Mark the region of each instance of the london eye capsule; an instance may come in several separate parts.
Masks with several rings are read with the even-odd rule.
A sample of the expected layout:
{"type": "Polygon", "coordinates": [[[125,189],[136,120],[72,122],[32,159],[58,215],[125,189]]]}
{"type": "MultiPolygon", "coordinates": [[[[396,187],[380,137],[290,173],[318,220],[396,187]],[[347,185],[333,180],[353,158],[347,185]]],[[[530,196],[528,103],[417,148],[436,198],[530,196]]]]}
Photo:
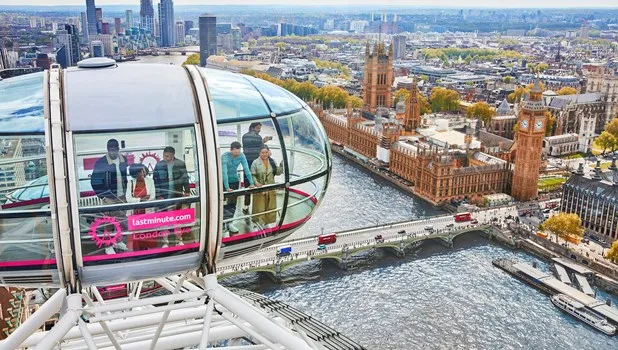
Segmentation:
{"type": "Polygon", "coordinates": [[[69,69],[54,67],[47,71],[0,81],[0,285],[16,286],[100,285],[148,279],[199,269],[209,273],[215,272],[218,261],[250,252],[282,240],[308,220],[320,201],[328,185],[331,163],[327,138],[317,118],[304,102],[292,94],[270,83],[245,75],[191,66],[133,64],[119,65],[108,59],[88,59],[69,69]]]}

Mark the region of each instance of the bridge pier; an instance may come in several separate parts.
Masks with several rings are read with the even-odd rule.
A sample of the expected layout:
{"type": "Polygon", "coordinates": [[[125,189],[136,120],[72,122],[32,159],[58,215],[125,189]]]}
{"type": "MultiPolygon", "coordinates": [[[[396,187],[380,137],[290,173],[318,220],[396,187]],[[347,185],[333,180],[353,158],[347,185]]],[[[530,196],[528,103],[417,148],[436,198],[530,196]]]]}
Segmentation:
{"type": "Polygon", "coordinates": [[[339,266],[343,271],[347,270],[348,251],[348,249],[347,245],[342,248],[342,258],[340,263],[339,266]]]}
{"type": "Polygon", "coordinates": [[[281,261],[279,260],[277,260],[275,264],[275,268],[274,281],[276,283],[280,283],[281,281],[281,261]]]}
{"type": "Polygon", "coordinates": [[[399,248],[397,250],[397,257],[402,258],[402,259],[405,258],[405,245],[403,241],[400,241],[399,248]]]}

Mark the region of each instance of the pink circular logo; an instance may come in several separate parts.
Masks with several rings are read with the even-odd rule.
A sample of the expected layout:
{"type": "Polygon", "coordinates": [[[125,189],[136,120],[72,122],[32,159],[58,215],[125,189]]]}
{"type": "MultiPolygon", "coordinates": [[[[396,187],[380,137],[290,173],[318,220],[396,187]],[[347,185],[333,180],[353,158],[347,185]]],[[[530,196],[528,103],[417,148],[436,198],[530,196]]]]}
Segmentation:
{"type": "Polygon", "coordinates": [[[89,234],[99,248],[104,246],[108,247],[113,245],[122,240],[122,231],[119,221],[118,223],[114,217],[106,216],[101,217],[103,218],[97,218],[94,223],[90,227],[89,234]],[[96,230],[101,226],[103,226],[103,231],[101,235],[96,230]],[[113,231],[111,233],[108,229],[113,227],[113,231]]]}

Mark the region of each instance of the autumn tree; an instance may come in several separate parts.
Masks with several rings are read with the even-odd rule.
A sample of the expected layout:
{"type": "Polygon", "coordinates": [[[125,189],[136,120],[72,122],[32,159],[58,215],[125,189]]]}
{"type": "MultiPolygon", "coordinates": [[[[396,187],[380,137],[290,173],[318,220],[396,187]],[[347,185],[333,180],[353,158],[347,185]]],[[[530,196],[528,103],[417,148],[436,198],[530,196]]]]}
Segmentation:
{"type": "Polygon", "coordinates": [[[556,117],[552,115],[551,114],[549,111],[546,111],[545,113],[546,127],[545,132],[545,136],[551,136],[552,133],[555,125],[556,123],[556,117]]]}
{"type": "Polygon", "coordinates": [[[457,110],[458,106],[459,95],[457,91],[444,88],[440,87],[436,87],[432,89],[430,97],[430,107],[433,112],[448,111],[453,111],[457,110]]]}
{"type": "Polygon", "coordinates": [[[509,84],[507,83],[511,83],[514,82],[514,78],[511,76],[505,76],[502,80],[503,82],[509,84]]]}
{"type": "Polygon", "coordinates": [[[194,53],[187,57],[187,58],[183,64],[181,65],[199,65],[200,63],[200,55],[196,53],[194,53]]]}
{"type": "Polygon", "coordinates": [[[359,97],[355,96],[349,96],[346,103],[346,104],[350,103],[353,108],[362,108],[363,104],[363,99],[359,97]]]}
{"type": "Polygon", "coordinates": [[[616,264],[618,264],[618,240],[617,240],[612,243],[612,244],[606,255],[606,258],[610,260],[612,262],[616,264]]]}
{"type": "Polygon", "coordinates": [[[559,213],[552,216],[540,225],[540,229],[548,231],[565,240],[570,237],[573,238],[578,238],[583,237],[584,231],[581,220],[577,214],[559,213]]]}
{"type": "Polygon", "coordinates": [[[488,103],[484,102],[477,102],[468,108],[466,115],[466,117],[479,119],[483,121],[485,125],[489,124],[492,118],[495,114],[495,109],[491,107],[488,103]]]}
{"type": "Polygon", "coordinates": [[[611,134],[618,140],[618,118],[614,118],[610,123],[606,125],[605,130],[611,134]]]}
{"type": "MultiPolygon", "coordinates": [[[[417,98],[419,102],[421,115],[424,114],[431,112],[430,107],[426,97],[424,96],[419,92],[418,94],[417,92],[417,98]]],[[[395,105],[400,101],[402,101],[406,102],[409,97],[409,91],[406,89],[398,89],[394,94],[394,105],[395,105]]]]}
{"type": "Polygon", "coordinates": [[[575,88],[566,86],[558,90],[557,93],[559,95],[568,95],[577,94],[577,90],[575,88]]]}
{"type": "Polygon", "coordinates": [[[617,146],[617,142],[618,142],[614,136],[607,131],[603,131],[599,137],[595,140],[597,146],[603,148],[603,153],[604,155],[607,149],[615,150],[617,146]]]}

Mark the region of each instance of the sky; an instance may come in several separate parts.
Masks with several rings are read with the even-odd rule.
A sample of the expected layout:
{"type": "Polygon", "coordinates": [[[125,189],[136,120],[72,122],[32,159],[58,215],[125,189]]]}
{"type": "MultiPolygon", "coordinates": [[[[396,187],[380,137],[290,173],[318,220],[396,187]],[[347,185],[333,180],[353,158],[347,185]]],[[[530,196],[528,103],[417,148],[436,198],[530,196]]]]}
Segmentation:
{"type": "MultiPolygon", "coordinates": [[[[485,0],[384,0],[309,0],[294,4],[303,6],[320,5],[359,6],[366,5],[393,6],[453,7],[458,8],[482,7],[497,8],[553,8],[576,7],[586,8],[601,7],[609,7],[618,8],[618,1],[614,0],[512,0],[505,1],[485,0]]],[[[174,5],[283,5],[290,6],[290,0],[174,0],[174,5]]],[[[0,5],[85,5],[85,0],[0,0],[0,5]]],[[[139,0],[95,0],[97,6],[104,5],[139,5],[139,0]]],[[[160,0],[152,0],[156,4],[160,0]]]]}

